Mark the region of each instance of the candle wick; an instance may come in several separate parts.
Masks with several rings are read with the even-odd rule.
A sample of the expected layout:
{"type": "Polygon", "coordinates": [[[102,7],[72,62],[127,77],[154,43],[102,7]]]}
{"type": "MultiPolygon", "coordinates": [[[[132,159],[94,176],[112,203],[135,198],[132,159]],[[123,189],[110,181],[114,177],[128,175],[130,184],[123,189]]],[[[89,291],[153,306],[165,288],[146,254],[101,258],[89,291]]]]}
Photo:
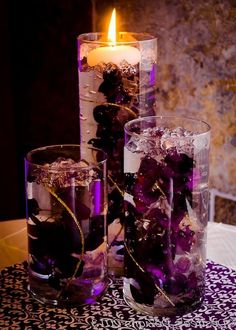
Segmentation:
{"type": "Polygon", "coordinates": [[[108,43],[111,48],[112,46],[112,48],[116,46],[116,41],[109,39],[108,38],[108,43]]]}

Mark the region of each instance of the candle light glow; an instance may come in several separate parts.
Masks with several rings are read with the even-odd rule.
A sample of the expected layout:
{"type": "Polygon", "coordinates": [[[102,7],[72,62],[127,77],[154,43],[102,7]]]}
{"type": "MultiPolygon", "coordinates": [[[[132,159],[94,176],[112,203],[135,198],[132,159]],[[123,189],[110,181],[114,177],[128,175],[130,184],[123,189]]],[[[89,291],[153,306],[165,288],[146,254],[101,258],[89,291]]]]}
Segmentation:
{"type": "Polygon", "coordinates": [[[114,8],[113,10],[108,31],[108,42],[109,46],[98,47],[90,51],[87,58],[88,65],[92,67],[97,65],[101,63],[114,63],[119,67],[124,60],[131,65],[135,65],[139,63],[141,59],[141,55],[139,49],[128,45],[117,45],[116,38],[116,12],[114,8]]]}
{"type": "Polygon", "coordinates": [[[114,7],[112,14],[109,25],[108,32],[108,37],[109,45],[112,46],[116,46],[116,11],[114,7]]]}

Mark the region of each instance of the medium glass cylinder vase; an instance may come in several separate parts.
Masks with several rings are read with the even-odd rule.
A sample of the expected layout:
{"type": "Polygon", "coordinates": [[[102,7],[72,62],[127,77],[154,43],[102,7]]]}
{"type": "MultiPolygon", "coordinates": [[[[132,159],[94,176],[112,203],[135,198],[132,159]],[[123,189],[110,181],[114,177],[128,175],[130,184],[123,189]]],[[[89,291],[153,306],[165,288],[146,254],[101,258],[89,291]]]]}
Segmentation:
{"type": "Polygon", "coordinates": [[[106,156],[102,151],[92,148],[84,148],[77,145],[56,145],[39,148],[28,153],[25,160],[25,169],[27,212],[28,246],[28,255],[29,289],[35,298],[41,302],[62,306],[68,306],[88,304],[95,302],[105,291],[107,286],[107,239],[106,218],[107,208],[106,173],[106,156]]]}
{"type": "Polygon", "coordinates": [[[199,120],[177,117],[160,117],[152,116],[131,121],[125,125],[124,169],[125,175],[125,256],[124,297],[127,303],[136,310],[152,315],[171,315],[182,314],[195,308],[200,305],[204,297],[205,276],[206,232],[206,227],[208,220],[208,183],[209,161],[210,128],[208,124],[199,120]]]}
{"type": "Polygon", "coordinates": [[[107,41],[106,33],[91,33],[80,35],[78,39],[78,62],[79,84],[80,128],[81,144],[94,146],[105,151],[108,156],[108,220],[108,231],[111,259],[111,272],[118,274],[123,265],[123,237],[122,233],[123,215],[123,169],[124,125],[128,121],[141,116],[154,115],[155,109],[157,85],[156,81],[157,67],[157,39],[144,33],[137,33],[119,32],[117,36],[117,41],[115,45],[107,41]]]}

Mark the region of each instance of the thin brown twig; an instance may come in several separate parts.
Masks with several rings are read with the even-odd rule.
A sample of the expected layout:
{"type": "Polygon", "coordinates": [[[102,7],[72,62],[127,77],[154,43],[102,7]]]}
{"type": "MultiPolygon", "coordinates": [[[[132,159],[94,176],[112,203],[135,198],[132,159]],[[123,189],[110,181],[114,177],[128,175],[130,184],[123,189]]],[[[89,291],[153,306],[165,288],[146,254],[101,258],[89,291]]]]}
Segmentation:
{"type": "Polygon", "coordinates": [[[112,182],[113,186],[117,189],[121,196],[124,197],[124,193],[120,188],[116,182],[112,179],[110,175],[108,175],[108,179],[112,182]]]}
{"type": "Polygon", "coordinates": [[[58,297],[60,297],[63,291],[66,291],[70,284],[73,280],[74,279],[79,268],[83,259],[84,253],[84,245],[85,245],[83,232],[79,222],[76,217],[75,215],[62,199],[49,187],[47,185],[46,189],[50,192],[49,193],[54,196],[61,205],[65,208],[72,218],[78,228],[80,234],[81,240],[81,257],[77,264],[74,272],[70,279],[67,282],[65,287],[59,292],[58,297]]]}

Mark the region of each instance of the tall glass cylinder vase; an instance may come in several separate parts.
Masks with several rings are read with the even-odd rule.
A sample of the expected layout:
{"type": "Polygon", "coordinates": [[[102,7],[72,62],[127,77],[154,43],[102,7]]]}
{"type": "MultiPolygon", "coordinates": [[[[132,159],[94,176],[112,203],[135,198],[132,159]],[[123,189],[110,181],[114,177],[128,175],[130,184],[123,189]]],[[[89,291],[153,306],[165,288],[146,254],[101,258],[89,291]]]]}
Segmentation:
{"type": "Polygon", "coordinates": [[[68,306],[88,304],[95,302],[105,291],[107,286],[107,232],[106,225],[107,203],[106,176],[106,155],[100,150],[92,148],[84,148],[77,145],[57,145],[39,148],[28,153],[25,160],[25,169],[27,212],[28,246],[29,259],[28,263],[29,279],[29,289],[35,298],[41,302],[68,307],[68,306]]]}
{"type": "Polygon", "coordinates": [[[124,123],[141,116],[154,115],[156,98],[157,48],[157,39],[149,35],[140,33],[119,32],[117,36],[117,41],[115,45],[111,45],[104,33],[91,33],[80,35],[78,39],[78,56],[80,123],[81,144],[94,146],[105,151],[108,156],[108,185],[109,193],[108,198],[109,202],[108,213],[108,227],[110,254],[110,272],[120,273],[123,265],[123,233],[122,229],[123,219],[123,157],[124,135],[124,123]]]}
{"type": "Polygon", "coordinates": [[[125,125],[124,171],[125,175],[125,256],[124,297],[128,304],[135,309],[151,315],[170,315],[181,314],[199,306],[204,296],[205,274],[206,233],[205,231],[208,219],[208,187],[210,128],[208,124],[199,120],[177,117],[158,117],[152,116],[131,121],[125,125]]]}

